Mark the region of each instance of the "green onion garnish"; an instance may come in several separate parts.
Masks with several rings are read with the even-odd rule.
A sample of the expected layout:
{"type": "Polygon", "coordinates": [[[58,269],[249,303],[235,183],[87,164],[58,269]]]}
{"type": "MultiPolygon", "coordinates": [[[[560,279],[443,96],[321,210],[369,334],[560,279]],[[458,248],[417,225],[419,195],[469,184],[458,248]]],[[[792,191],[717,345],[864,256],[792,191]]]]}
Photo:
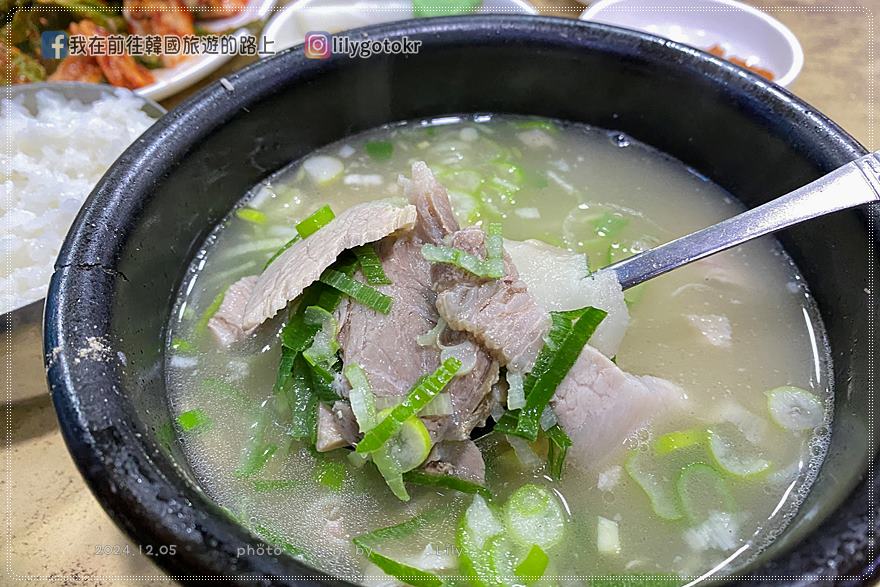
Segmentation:
{"type": "Polygon", "coordinates": [[[514,571],[515,575],[526,585],[530,585],[534,583],[543,576],[549,562],[549,557],[537,544],[532,546],[525,558],[516,567],[514,571]]]}
{"type": "Polygon", "coordinates": [[[341,490],[345,477],[345,468],[343,464],[337,461],[321,460],[316,464],[315,480],[323,486],[336,492],[341,490]]]}
{"type": "Polygon", "coordinates": [[[538,376],[530,390],[526,390],[526,404],[521,410],[516,430],[518,435],[533,441],[537,439],[540,428],[540,416],[552,397],[557,387],[574,364],[587,342],[606,315],[605,311],[590,307],[573,323],[572,330],[554,354],[547,367],[546,371],[538,376]]]}
{"type": "Polygon", "coordinates": [[[305,555],[305,551],[302,549],[295,546],[285,539],[278,533],[262,525],[256,524],[253,530],[267,542],[271,544],[279,547],[289,554],[299,557],[305,555]]]}
{"type": "Polygon", "coordinates": [[[434,574],[400,562],[379,553],[376,549],[379,545],[395,540],[399,541],[408,537],[430,524],[444,512],[444,508],[434,508],[400,524],[379,529],[354,537],[352,541],[364,555],[386,573],[405,583],[422,587],[439,587],[443,585],[443,581],[434,574]]]}
{"type": "Polygon", "coordinates": [[[367,283],[371,285],[384,285],[392,283],[385,273],[381,262],[373,244],[368,244],[352,249],[357,258],[367,283]]]}
{"type": "Polygon", "coordinates": [[[503,250],[503,241],[500,223],[490,223],[487,228],[485,241],[487,256],[485,260],[460,249],[443,245],[424,244],[421,250],[422,256],[430,262],[450,264],[466,271],[478,277],[486,279],[497,279],[504,276],[503,250]]]}
{"type": "Polygon", "coordinates": [[[403,402],[394,407],[388,415],[373,428],[366,432],[363,439],[357,444],[356,451],[360,453],[368,453],[378,450],[393,436],[398,432],[405,421],[419,413],[438,393],[442,391],[455,375],[461,366],[461,361],[454,357],[449,357],[432,374],[420,380],[409,392],[403,402]]]}
{"type": "Polygon", "coordinates": [[[377,161],[387,161],[392,157],[394,149],[393,144],[389,141],[368,141],[365,145],[365,150],[369,157],[377,161]]]}
{"type": "Polygon", "coordinates": [[[450,489],[464,493],[473,494],[479,494],[488,499],[492,498],[491,492],[483,485],[462,479],[451,475],[437,474],[430,473],[420,470],[412,470],[403,475],[404,481],[412,484],[450,489]]]}
{"type": "Polygon", "coordinates": [[[572,441],[563,429],[558,425],[554,425],[545,432],[548,442],[548,451],[547,458],[549,475],[555,480],[561,479],[565,460],[568,450],[572,445],[572,441]]]}
{"type": "Polygon", "coordinates": [[[177,421],[183,431],[188,432],[203,431],[209,428],[212,424],[211,420],[206,416],[202,410],[198,409],[193,409],[182,413],[177,416],[177,421]]]}
{"type": "Polygon", "coordinates": [[[330,369],[337,360],[336,354],[340,347],[337,340],[338,324],[332,313],[319,306],[307,306],[304,311],[303,316],[306,324],[319,327],[309,348],[303,351],[303,357],[313,366],[325,371],[330,369]]]}
{"type": "Polygon", "coordinates": [[[209,321],[214,316],[221,306],[225,296],[226,288],[219,293],[215,297],[206,309],[202,316],[198,320],[194,327],[194,331],[197,335],[201,335],[206,329],[209,321]]]}
{"type": "Polygon", "coordinates": [[[475,256],[460,249],[441,245],[424,244],[421,250],[422,256],[427,260],[433,263],[443,263],[453,265],[478,277],[486,279],[497,279],[503,276],[503,269],[499,272],[493,263],[491,265],[475,256]]]}
{"type": "Polygon", "coordinates": [[[331,268],[324,271],[320,278],[320,282],[330,286],[349,296],[356,301],[381,313],[386,314],[390,311],[393,300],[392,298],[367,285],[355,280],[344,273],[331,268]]]}
{"type": "Polygon", "coordinates": [[[263,211],[248,207],[243,207],[236,210],[235,215],[242,220],[259,225],[265,224],[268,220],[267,216],[263,211]]]}
{"type": "Polygon", "coordinates": [[[329,205],[325,205],[318,209],[310,215],[295,225],[298,235],[303,239],[307,238],[331,222],[335,218],[335,214],[329,205]]]}
{"type": "Polygon", "coordinates": [[[183,354],[187,354],[191,353],[195,351],[195,345],[189,341],[185,339],[175,337],[172,339],[171,348],[174,351],[183,354]]]}
{"type": "Polygon", "coordinates": [[[317,397],[312,392],[312,378],[308,363],[300,354],[296,354],[293,361],[291,385],[289,387],[288,398],[291,414],[291,420],[290,435],[296,439],[310,439],[315,437],[317,422],[317,397]]]}
{"type": "MultiPolygon", "coordinates": [[[[305,309],[311,306],[318,306],[329,312],[334,312],[343,294],[338,290],[318,282],[307,287],[299,298],[296,311],[292,314],[282,330],[281,337],[283,346],[297,352],[302,352],[311,346],[315,335],[319,331],[320,325],[307,323],[305,319],[305,309]]],[[[345,263],[337,266],[338,271],[348,276],[352,275],[356,268],[355,263],[345,263]]]]}
{"type": "Polygon", "coordinates": [[[317,210],[297,224],[295,227],[297,234],[276,251],[269,259],[263,267],[263,271],[282,254],[297,242],[310,236],[325,226],[336,217],[329,205],[325,205],[317,210]]]}

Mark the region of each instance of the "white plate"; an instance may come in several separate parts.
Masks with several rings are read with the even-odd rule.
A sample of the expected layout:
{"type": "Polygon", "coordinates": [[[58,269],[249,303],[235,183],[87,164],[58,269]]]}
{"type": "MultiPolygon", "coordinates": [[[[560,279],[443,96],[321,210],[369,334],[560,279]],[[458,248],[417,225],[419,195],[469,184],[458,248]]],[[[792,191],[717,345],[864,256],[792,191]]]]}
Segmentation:
{"type": "MultiPolygon", "coordinates": [[[[213,72],[234,56],[221,54],[192,56],[174,67],[150,70],[157,81],[134,91],[140,95],[155,100],[160,100],[170,96],[196,83],[213,72]]],[[[214,34],[219,34],[226,31],[235,30],[231,35],[239,38],[249,33],[243,27],[251,22],[265,18],[278,0],[251,0],[241,14],[229,18],[199,22],[200,27],[214,34]]]]}
{"type": "Polygon", "coordinates": [[[746,60],[748,64],[770,70],[775,76],[774,82],[782,86],[791,85],[803,66],[803,51],[796,37],[785,25],[761,10],[734,0],[689,0],[685,2],[672,2],[668,0],[599,0],[581,14],[580,19],[614,25],[655,34],[704,50],[716,44],[721,45],[728,56],[735,56],[746,60]]]}
{"type": "MultiPolygon", "coordinates": [[[[307,32],[318,31],[333,33],[369,25],[413,18],[412,1],[390,0],[358,0],[354,1],[334,0],[300,0],[289,5],[274,16],[263,30],[263,36],[272,43],[271,48],[277,52],[302,43],[307,32]]],[[[493,13],[516,14],[537,14],[536,8],[524,0],[485,0],[476,13],[481,14],[493,13]]]]}

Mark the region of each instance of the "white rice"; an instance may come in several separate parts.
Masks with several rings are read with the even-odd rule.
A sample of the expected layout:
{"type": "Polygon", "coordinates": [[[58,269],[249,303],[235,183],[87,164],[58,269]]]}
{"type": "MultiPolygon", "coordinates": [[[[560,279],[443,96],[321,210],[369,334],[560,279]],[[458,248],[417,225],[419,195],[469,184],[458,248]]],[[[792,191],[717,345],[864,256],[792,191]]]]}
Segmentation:
{"type": "Polygon", "coordinates": [[[19,99],[0,99],[0,180],[3,186],[0,203],[0,314],[44,297],[62,241],[81,205],[99,179],[114,161],[153,121],[141,108],[143,101],[128,92],[120,91],[90,104],[67,100],[55,92],[48,90],[36,93],[37,116],[32,115],[19,99]]]}

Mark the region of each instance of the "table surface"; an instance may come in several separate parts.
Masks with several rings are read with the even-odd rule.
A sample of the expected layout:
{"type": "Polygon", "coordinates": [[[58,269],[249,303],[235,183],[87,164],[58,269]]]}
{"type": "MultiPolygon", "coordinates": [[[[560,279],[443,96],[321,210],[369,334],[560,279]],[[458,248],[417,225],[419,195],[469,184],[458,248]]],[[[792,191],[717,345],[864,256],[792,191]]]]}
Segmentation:
{"type": "MultiPolygon", "coordinates": [[[[149,557],[135,554],[129,556],[95,554],[98,545],[129,546],[135,553],[138,546],[117,528],[90,493],[67,452],[59,431],[50,400],[46,397],[11,405],[11,444],[3,449],[4,475],[0,480],[11,508],[6,508],[11,535],[7,535],[11,552],[3,573],[16,578],[50,579],[60,584],[114,585],[134,580],[141,585],[166,584],[172,580],[164,575],[149,557]]],[[[805,60],[803,71],[790,89],[833,119],[873,151],[880,148],[871,125],[878,120],[877,103],[871,104],[870,93],[875,90],[869,86],[871,57],[876,48],[873,38],[872,19],[880,6],[878,0],[861,3],[875,10],[828,8],[830,2],[824,5],[803,0],[767,0],[753,3],[789,26],[803,45],[805,60]]],[[[576,17],[583,6],[572,1],[536,0],[542,14],[576,17]]],[[[203,83],[164,102],[169,109],[205,84],[245,65],[249,60],[236,58],[203,83]]]]}

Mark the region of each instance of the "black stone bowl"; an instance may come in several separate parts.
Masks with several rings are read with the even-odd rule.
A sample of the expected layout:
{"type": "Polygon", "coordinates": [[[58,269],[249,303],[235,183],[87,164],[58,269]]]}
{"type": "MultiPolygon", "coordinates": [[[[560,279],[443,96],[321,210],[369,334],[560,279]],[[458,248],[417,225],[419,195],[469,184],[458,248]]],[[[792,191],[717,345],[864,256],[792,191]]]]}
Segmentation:
{"type": "MultiPolygon", "coordinates": [[[[171,574],[182,579],[224,575],[245,583],[317,583],[335,580],[289,557],[248,553],[264,543],[230,518],[200,489],[177,443],[162,443],[156,433],[169,422],[163,367],[163,339],[175,294],[190,260],[212,228],[250,187],[294,159],[337,139],[389,122],[453,113],[486,112],[529,114],[573,120],[620,131],[668,153],[701,172],[751,207],[786,193],[865,153],[865,149],[827,118],[782,89],[746,71],[697,50],[648,35],[605,26],[551,18],[487,16],[410,21],[368,28],[351,33],[376,38],[407,36],[422,42],[418,55],[308,60],[299,47],[228,77],[229,84],[214,84],[164,117],[117,161],[94,191],[67,238],[47,298],[45,331],[48,377],[64,436],[82,474],[111,516],[171,574]]],[[[871,327],[875,307],[870,292],[875,265],[876,209],[842,212],[786,231],[779,237],[804,274],[825,320],[832,353],[836,392],[834,429],[827,459],[796,520],[742,581],[771,583],[866,582],[877,573],[875,537],[877,483],[868,470],[874,460],[871,327]]]]}

